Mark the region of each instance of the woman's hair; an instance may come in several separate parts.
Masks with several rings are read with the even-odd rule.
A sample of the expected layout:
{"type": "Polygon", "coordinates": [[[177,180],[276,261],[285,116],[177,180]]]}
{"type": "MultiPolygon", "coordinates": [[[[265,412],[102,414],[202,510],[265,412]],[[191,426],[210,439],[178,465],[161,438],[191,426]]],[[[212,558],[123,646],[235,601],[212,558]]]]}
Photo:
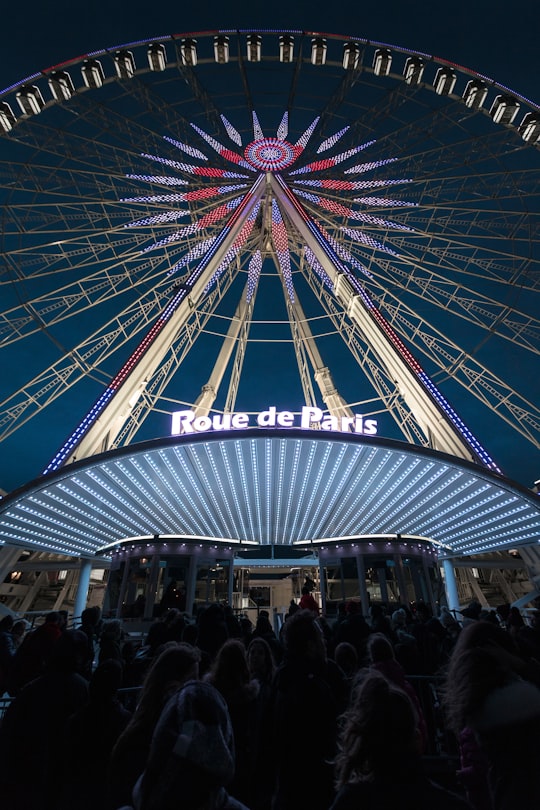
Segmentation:
{"type": "Polygon", "coordinates": [[[447,726],[458,735],[470,721],[472,716],[480,710],[485,699],[493,690],[506,685],[517,678],[523,670],[524,663],[510,634],[501,628],[487,621],[477,621],[464,627],[459,636],[449,662],[444,689],[443,704],[447,726]]]}
{"type": "Polygon", "coordinates": [[[372,663],[373,663],[395,659],[394,650],[390,641],[383,633],[374,633],[369,636],[367,645],[369,657],[372,663]]]}
{"type": "Polygon", "coordinates": [[[342,717],[338,745],[338,753],[334,763],[337,790],[348,783],[370,778],[388,768],[388,763],[416,750],[416,731],[418,719],[414,708],[408,696],[378,673],[372,672],[364,677],[353,696],[348,710],[342,717]]]}
{"type": "Polygon", "coordinates": [[[252,649],[258,647],[263,651],[264,659],[264,672],[254,673],[250,670],[250,674],[256,677],[262,676],[265,680],[270,681],[273,675],[275,668],[275,663],[271,647],[265,639],[261,637],[254,637],[250,642],[247,649],[248,663],[248,669],[249,667],[249,654],[252,649]]]}
{"type": "Polygon", "coordinates": [[[218,652],[208,678],[209,682],[226,698],[233,692],[246,685],[250,682],[250,674],[248,666],[245,646],[239,639],[229,639],[222,646],[218,652]]]}
{"type": "Polygon", "coordinates": [[[140,699],[127,728],[133,730],[144,727],[151,728],[155,725],[167,700],[187,681],[196,678],[196,669],[201,657],[200,650],[188,644],[170,642],[170,646],[166,647],[154,661],[147,673],[143,683],[140,699]]]}

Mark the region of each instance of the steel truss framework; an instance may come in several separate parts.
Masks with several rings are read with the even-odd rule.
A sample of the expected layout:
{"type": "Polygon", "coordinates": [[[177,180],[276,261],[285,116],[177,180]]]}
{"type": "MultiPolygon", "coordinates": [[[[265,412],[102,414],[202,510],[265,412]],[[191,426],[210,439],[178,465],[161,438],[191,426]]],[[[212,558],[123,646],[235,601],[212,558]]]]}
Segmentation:
{"type": "Polygon", "coordinates": [[[365,40],[295,32],[212,32],[150,40],[100,52],[38,73],[0,94],[2,234],[0,341],[11,370],[0,412],[0,439],[9,450],[20,428],[42,430],[62,403],[72,402],[74,429],[62,445],[66,419],[56,431],[60,449],[45,471],[166,432],[171,411],[190,408],[199,416],[243,410],[253,414],[272,404],[297,412],[304,404],[319,408],[337,420],[359,413],[378,420],[381,433],[497,471],[497,460],[486,449],[496,431],[515,431],[517,446],[536,451],[540,444],[540,416],[533,381],[520,372],[538,353],[540,119],[535,104],[473,72],[432,57],[365,40]],[[482,416],[470,431],[479,403],[482,416]],[[85,415],[84,399],[96,399],[85,415]]]}

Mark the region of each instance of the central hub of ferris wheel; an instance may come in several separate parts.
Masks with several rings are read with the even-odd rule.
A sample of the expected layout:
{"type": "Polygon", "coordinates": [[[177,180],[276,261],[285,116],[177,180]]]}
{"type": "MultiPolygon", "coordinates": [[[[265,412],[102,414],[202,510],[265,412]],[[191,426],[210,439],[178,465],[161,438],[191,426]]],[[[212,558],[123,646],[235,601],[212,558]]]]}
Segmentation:
{"type": "Polygon", "coordinates": [[[244,155],[247,161],[255,168],[261,171],[280,171],[289,167],[296,159],[299,153],[298,148],[286,141],[276,138],[270,137],[256,140],[250,143],[245,149],[244,155]]]}

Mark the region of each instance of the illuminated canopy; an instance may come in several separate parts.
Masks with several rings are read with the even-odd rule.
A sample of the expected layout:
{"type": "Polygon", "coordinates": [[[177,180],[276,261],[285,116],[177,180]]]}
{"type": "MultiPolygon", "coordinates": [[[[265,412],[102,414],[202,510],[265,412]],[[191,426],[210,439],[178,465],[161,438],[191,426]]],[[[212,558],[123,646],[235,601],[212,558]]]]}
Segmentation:
{"type": "Polygon", "coordinates": [[[186,540],[266,545],[319,544],[377,534],[401,534],[427,537],[444,547],[444,554],[465,555],[535,543],[540,536],[540,499],[530,491],[496,473],[445,454],[399,442],[362,435],[335,433],[318,430],[252,428],[240,431],[217,432],[155,440],[126,447],[76,462],[31,482],[0,502],[0,541],[33,549],[85,557],[108,552],[127,539],[161,535],[186,540]]]}

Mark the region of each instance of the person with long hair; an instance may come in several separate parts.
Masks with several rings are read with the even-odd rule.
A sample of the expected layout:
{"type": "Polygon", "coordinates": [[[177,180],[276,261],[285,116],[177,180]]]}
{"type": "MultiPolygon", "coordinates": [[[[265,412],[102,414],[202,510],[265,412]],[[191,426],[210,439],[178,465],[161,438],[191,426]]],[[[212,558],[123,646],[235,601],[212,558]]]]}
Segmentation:
{"type": "Polygon", "coordinates": [[[535,810],[540,807],[540,784],[537,771],[540,758],[540,742],[538,731],[540,720],[540,678],[538,662],[523,658],[511,634],[499,626],[480,620],[464,627],[459,636],[448,666],[443,703],[447,725],[455,734],[459,744],[461,757],[460,779],[466,787],[469,800],[474,810],[535,810]]]}
{"type": "Polygon", "coordinates": [[[152,735],[166,703],[186,682],[198,678],[200,654],[198,649],[186,643],[169,642],[155,660],[146,675],[135,711],[130,721],[113,748],[109,765],[109,789],[112,807],[131,804],[133,789],[137,780],[145,768],[149,754],[152,735]]]}
{"type": "Polygon", "coordinates": [[[388,681],[382,674],[372,671],[364,676],[358,688],[353,694],[351,704],[342,717],[338,743],[338,751],[334,764],[337,794],[330,810],[380,810],[397,806],[402,810],[465,810],[467,804],[462,798],[447,791],[429,780],[422,770],[418,721],[414,706],[406,693],[388,681]]]}

